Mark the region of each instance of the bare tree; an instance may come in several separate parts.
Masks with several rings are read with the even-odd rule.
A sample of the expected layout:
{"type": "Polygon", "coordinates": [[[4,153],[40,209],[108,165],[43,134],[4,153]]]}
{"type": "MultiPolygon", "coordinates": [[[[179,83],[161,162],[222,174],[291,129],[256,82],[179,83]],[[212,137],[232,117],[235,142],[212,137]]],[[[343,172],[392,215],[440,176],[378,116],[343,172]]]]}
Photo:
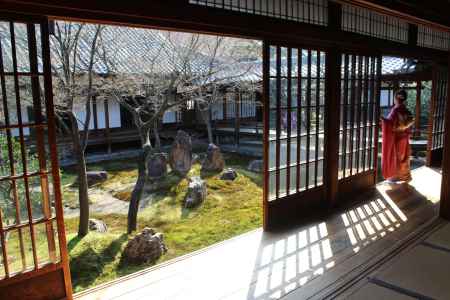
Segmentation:
{"type": "MultiPolygon", "coordinates": [[[[152,156],[161,152],[161,144],[158,130],[165,112],[178,107],[186,102],[186,98],[181,95],[180,91],[189,83],[187,77],[192,71],[192,64],[198,52],[199,40],[199,35],[187,35],[183,36],[173,37],[183,41],[177,49],[167,49],[168,46],[162,43],[151,59],[145,63],[150,64],[150,73],[124,76],[120,75],[116,76],[114,83],[111,88],[105,88],[104,92],[120,103],[123,107],[131,113],[141,141],[141,153],[138,160],[138,177],[132,192],[129,206],[127,230],[129,234],[137,228],[137,217],[138,209],[145,185],[148,180],[148,161],[152,156]],[[169,62],[171,66],[161,66],[162,61],[169,62]],[[164,54],[165,60],[161,59],[164,54]],[[154,140],[152,144],[152,135],[154,140]]],[[[172,40],[171,35],[167,33],[167,39],[172,40]]]]}
{"type": "Polygon", "coordinates": [[[93,69],[97,58],[99,43],[98,43],[103,27],[100,25],[89,25],[67,22],[55,22],[55,33],[52,39],[51,46],[55,61],[52,63],[53,74],[56,78],[55,91],[55,111],[62,129],[72,139],[73,152],[76,162],[78,174],[78,182],[80,217],[79,221],[78,236],[82,237],[88,233],[89,205],[87,176],[85,152],[88,140],[90,117],[91,119],[91,104],[94,90],[93,87],[93,69]],[[78,120],[74,109],[77,102],[84,104],[85,110],[85,115],[84,120],[78,120]],[[82,123],[82,130],[79,129],[79,123],[82,123]],[[80,49],[87,46],[87,50],[80,49]]]}
{"type": "Polygon", "coordinates": [[[191,96],[196,102],[201,117],[207,128],[208,142],[213,144],[213,134],[211,120],[212,115],[211,111],[214,104],[222,103],[223,97],[223,93],[227,91],[238,91],[241,89],[250,90],[255,88],[252,82],[249,82],[244,79],[247,75],[256,75],[255,70],[255,64],[252,62],[244,62],[241,60],[253,55],[258,46],[251,43],[247,43],[246,47],[242,47],[242,41],[238,41],[234,39],[217,36],[204,39],[200,47],[202,52],[206,58],[205,68],[199,73],[195,74],[189,74],[193,84],[190,85],[190,90],[191,96]]]}
{"type": "MultiPolygon", "coordinates": [[[[128,215],[128,233],[136,230],[138,209],[148,177],[148,161],[152,156],[161,152],[161,145],[158,131],[164,114],[171,109],[176,109],[190,101],[196,101],[207,128],[209,142],[212,143],[212,132],[210,114],[212,104],[219,101],[219,85],[226,81],[230,82],[249,72],[250,68],[233,73],[229,71],[238,60],[233,61],[233,49],[226,43],[226,39],[221,37],[212,37],[195,34],[169,33],[157,32],[164,37],[165,42],[160,44],[152,57],[141,63],[149,65],[144,69],[151,70],[143,74],[116,75],[110,87],[105,87],[103,92],[117,101],[131,113],[141,141],[141,152],[138,163],[138,177],[132,192],[128,215]],[[220,59],[225,57],[228,53],[227,59],[220,59]]],[[[114,59],[108,59],[109,64],[114,71],[114,59]]],[[[105,54],[104,58],[111,58],[111,54],[105,54]]]]}

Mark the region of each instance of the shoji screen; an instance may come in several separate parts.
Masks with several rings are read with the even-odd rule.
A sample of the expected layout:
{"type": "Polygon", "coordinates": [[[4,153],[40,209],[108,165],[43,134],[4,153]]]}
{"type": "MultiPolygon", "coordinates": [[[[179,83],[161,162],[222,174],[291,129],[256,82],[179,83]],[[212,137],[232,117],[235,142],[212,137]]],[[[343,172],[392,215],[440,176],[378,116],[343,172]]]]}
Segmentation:
{"type": "MultiPolygon", "coordinates": [[[[323,185],[324,153],[325,71],[325,52],[317,49],[290,47],[273,44],[265,44],[265,57],[267,57],[264,69],[265,93],[267,94],[265,106],[265,130],[264,141],[266,146],[265,155],[266,170],[265,177],[265,204],[271,206],[289,206],[288,201],[301,202],[303,194],[320,189],[323,185]]],[[[315,197],[308,197],[311,201],[315,197]]]]}
{"type": "Polygon", "coordinates": [[[0,17],[0,81],[1,85],[0,118],[0,299],[71,299],[70,278],[62,212],[59,172],[55,138],[55,121],[53,112],[52,91],[48,33],[48,25],[46,20],[31,22],[29,17],[26,22],[16,22],[16,17],[0,17]],[[27,110],[30,114],[25,118],[27,110]]]}
{"type": "Polygon", "coordinates": [[[427,165],[432,166],[440,166],[442,161],[442,154],[444,139],[444,120],[448,87],[448,70],[436,66],[433,73],[433,81],[431,109],[429,123],[427,161],[427,165]]]}
{"type": "Polygon", "coordinates": [[[378,57],[347,54],[343,54],[342,59],[341,102],[340,133],[339,178],[345,178],[369,171],[374,171],[376,167],[378,140],[379,96],[379,82],[378,80],[381,60],[378,57]]]}

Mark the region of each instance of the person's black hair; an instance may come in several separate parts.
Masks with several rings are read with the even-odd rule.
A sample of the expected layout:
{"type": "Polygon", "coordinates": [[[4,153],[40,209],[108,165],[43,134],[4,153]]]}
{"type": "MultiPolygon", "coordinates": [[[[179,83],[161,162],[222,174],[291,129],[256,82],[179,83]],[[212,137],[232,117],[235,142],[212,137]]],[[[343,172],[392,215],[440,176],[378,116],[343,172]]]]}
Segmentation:
{"type": "Polygon", "coordinates": [[[406,90],[402,89],[398,90],[395,94],[396,96],[400,96],[400,98],[403,102],[406,101],[408,96],[406,90]]]}

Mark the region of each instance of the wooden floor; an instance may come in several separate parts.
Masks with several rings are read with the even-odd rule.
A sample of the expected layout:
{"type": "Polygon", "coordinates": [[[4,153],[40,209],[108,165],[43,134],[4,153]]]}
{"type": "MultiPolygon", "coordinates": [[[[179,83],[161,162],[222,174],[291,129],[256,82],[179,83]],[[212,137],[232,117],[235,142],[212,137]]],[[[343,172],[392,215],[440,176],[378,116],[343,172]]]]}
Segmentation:
{"type": "Polygon", "coordinates": [[[349,299],[354,300],[363,299],[367,300],[384,299],[396,300],[409,299],[450,299],[450,293],[449,277],[450,271],[450,223],[443,220],[436,220],[417,238],[408,242],[402,247],[401,251],[390,257],[388,256],[384,263],[378,264],[375,269],[358,281],[329,298],[336,299],[349,299]]]}
{"type": "Polygon", "coordinates": [[[355,274],[363,273],[374,259],[381,253],[399,245],[406,238],[436,218],[440,187],[441,174],[436,170],[422,167],[413,171],[413,180],[410,185],[388,185],[384,183],[377,186],[377,191],[366,195],[362,195],[358,205],[334,215],[326,220],[278,233],[267,233],[259,229],[187,256],[81,293],[75,297],[83,300],[102,299],[130,300],[145,299],[253,299],[323,299],[355,280],[355,274]]]}

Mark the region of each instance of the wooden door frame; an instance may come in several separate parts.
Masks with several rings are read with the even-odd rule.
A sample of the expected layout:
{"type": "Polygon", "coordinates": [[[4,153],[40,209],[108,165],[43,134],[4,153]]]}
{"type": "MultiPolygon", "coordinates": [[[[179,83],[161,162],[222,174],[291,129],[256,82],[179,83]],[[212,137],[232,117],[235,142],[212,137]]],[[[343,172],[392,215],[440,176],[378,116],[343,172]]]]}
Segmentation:
{"type": "MultiPolygon", "coordinates": [[[[435,117],[436,111],[440,109],[443,116],[442,124],[441,125],[445,128],[445,121],[446,113],[441,106],[446,104],[441,104],[438,99],[439,95],[439,91],[437,90],[441,87],[439,84],[440,74],[444,67],[437,64],[433,64],[432,81],[432,88],[430,110],[428,121],[428,137],[427,148],[426,165],[429,167],[441,167],[443,161],[445,144],[443,140],[442,147],[435,147],[434,143],[435,117]]],[[[447,83],[449,80],[449,72],[447,69],[447,83]]],[[[445,139],[445,130],[443,133],[445,139]]],[[[447,89],[449,88],[447,87],[441,86],[447,89]]]]}
{"type": "MultiPolygon", "coordinates": [[[[44,295],[60,299],[72,299],[72,290],[68,255],[64,225],[62,199],[56,141],[56,134],[52,84],[48,22],[47,17],[0,13],[0,21],[10,22],[10,26],[17,23],[26,24],[28,35],[28,47],[30,67],[29,76],[32,87],[33,99],[33,107],[35,111],[36,119],[37,142],[38,146],[40,170],[37,176],[41,177],[41,187],[43,206],[50,206],[48,183],[48,176],[51,175],[54,195],[55,216],[44,213],[42,220],[34,220],[31,211],[28,212],[29,220],[25,225],[30,226],[30,233],[33,244],[32,250],[34,254],[34,268],[25,270],[19,273],[11,274],[0,280],[0,298],[17,299],[39,299],[44,295]],[[50,261],[42,264],[36,261],[37,253],[34,243],[33,228],[38,224],[52,224],[56,222],[58,242],[59,249],[53,250],[59,252],[59,260],[49,252],[50,261]],[[37,51],[37,44],[34,33],[36,25],[40,25],[40,32],[42,52],[42,72],[38,70],[37,51]],[[45,157],[44,140],[44,131],[47,126],[50,163],[48,167],[45,157]],[[41,95],[37,76],[43,77],[44,95],[41,95]],[[44,99],[46,116],[42,116],[40,106],[44,99]]],[[[53,239],[55,234],[51,226],[47,233],[47,239],[53,239]]],[[[13,75],[17,82],[19,77],[16,63],[14,63],[13,75]]],[[[21,105],[17,83],[16,86],[16,104],[21,105]]],[[[6,76],[10,76],[2,69],[1,80],[3,85],[6,76]]],[[[25,124],[18,120],[18,128],[23,131],[25,124]]],[[[21,176],[27,178],[32,176],[29,172],[21,176]]],[[[3,93],[4,103],[7,108],[6,95],[3,93]]],[[[25,145],[22,139],[20,148],[24,149],[25,145]]],[[[13,60],[17,59],[13,50],[13,60]]],[[[19,228],[22,224],[14,226],[19,228]]],[[[5,93],[5,86],[2,87],[5,93]]],[[[3,263],[7,264],[8,260],[3,263]]]]}

